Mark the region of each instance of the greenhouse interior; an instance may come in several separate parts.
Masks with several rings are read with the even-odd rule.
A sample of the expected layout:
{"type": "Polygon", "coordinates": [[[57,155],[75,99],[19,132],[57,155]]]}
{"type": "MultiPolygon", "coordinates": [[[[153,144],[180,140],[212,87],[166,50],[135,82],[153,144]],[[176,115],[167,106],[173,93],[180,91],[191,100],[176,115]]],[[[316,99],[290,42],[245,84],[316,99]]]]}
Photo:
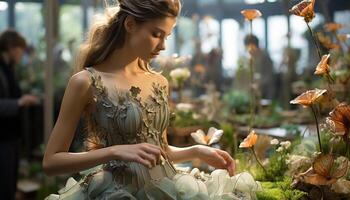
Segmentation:
{"type": "Polygon", "coordinates": [[[0,200],[144,199],[201,200],[243,199],[248,200],[349,200],[350,194],[350,0],[43,0],[0,0],[0,200]]]}

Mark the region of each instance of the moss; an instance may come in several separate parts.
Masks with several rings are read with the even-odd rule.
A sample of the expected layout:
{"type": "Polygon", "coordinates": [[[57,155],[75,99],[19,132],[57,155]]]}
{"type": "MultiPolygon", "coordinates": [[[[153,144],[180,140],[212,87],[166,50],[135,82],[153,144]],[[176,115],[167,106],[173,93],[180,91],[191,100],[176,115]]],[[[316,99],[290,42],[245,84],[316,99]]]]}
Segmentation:
{"type": "Polygon", "coordinates": [[[283,192],[280,188],[278,188],[277,184],[273,182],[262,182],[263,191],[257,192],[257,198],[260,200],[279,200],[284,199],[283,192]]]}
{"type": "Polygon", "coordinates": [[[261,182],[262,187],[264,191],[257,192],[257,198],[260,200],[297,200],[302,198],[302,197],[307,194],[303,192],[298,190],[294,189],[291,188],[291,180],[290,178],[286,178],[281,182],[261,182]]]}

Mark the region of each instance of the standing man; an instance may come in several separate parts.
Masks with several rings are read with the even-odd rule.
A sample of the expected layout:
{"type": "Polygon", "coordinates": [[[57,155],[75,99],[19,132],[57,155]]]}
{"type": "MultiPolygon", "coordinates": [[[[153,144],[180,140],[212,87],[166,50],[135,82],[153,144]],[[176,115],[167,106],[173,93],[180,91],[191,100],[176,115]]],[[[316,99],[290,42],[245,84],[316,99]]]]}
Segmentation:
{"type": "Polygon", "coordinates": [[[28,94],[26,95],[22,95],[15,73],[15,67],[21,60],[24,51],[26,47],[26,41],[19,33],[13,30],[6,30],[0,34],[0,178],[0,195],[1,199],[14,200],[16,190],[18,169],[19,153],[20,125],[21,125],[20,116],[20,112],[22,107],[33,105],[38,103],[37,97],[28,94]]]}
{"type": "Polygon", "coordinates": [[[273,63],[268,53],[259,47],[259,42],[258,38],[254,35],[247,35],[244,39],[244,43],[247,50],[253,58],[253,66],[255,73],[259,73],[259,79],[258,81],[259,85],[259,89],[261,93],[261,97],[264,99],[273,99],[275,96],[275,92],[276,86],[275,88],[274,81],[275,75],[274,70],[273,63]]]}

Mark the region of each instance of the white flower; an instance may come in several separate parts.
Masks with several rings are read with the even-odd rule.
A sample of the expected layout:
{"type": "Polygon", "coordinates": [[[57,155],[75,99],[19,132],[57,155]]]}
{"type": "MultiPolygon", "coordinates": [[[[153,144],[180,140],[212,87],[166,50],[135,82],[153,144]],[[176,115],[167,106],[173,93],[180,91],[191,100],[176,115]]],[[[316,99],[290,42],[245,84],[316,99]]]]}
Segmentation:
{"type": "Polygon", "coordinates": [[[185,80],[190,77],[191,74],[188,68],[179,68],[172,70],[170,73],[170,75],[173,80],[177,80],[177,81],[181,80],[185,80]]]}
{"type": "Polygon", "coordinates": [[[281,152],[285,149],[281,146],[277,148],[276,151],[277,152],[281,152]]]}
{"type": "Polygon", "coordinates": [[[275,145],[279,144],[279,140],[277,139],[272,139],[270,142],[271,145],[275,145]]]}
{"type": "Polygon", "coordinates": [[[286,149],[287,149],[291,146],[291,142],[289,141],[283,141],[285,142],[281,142],[280,145],[286,149]]]}
{"type": "Polygon", "coordinates": [[[189,112],[193,107],[193,105],[188,103],[179,103],[176,105],[176,109],[180,110],[178,111],[189,112]]]}

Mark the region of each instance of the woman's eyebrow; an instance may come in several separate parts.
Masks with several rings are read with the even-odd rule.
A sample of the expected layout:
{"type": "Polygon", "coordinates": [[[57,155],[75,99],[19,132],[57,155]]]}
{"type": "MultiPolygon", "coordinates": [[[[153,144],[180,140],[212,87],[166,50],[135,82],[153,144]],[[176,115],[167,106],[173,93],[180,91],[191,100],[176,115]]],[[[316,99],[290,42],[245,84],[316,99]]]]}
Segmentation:
{"type": "Polygon", "coordinates": [[[167,32],[158,27],[154,27],[155,29],[163,34],[168,36],[172,34],[171,33],[167,34],[165,33],[167,32]]]}

